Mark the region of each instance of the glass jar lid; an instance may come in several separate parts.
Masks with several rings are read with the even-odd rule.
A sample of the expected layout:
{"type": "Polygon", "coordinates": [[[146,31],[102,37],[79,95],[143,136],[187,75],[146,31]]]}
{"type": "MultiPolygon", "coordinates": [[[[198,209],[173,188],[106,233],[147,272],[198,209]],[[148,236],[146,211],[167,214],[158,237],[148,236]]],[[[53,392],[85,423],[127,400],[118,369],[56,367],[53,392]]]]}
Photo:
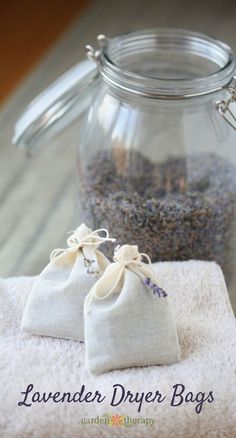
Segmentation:
{"type": "Polygon", "coordinates": [[[31,103],[16,124],[13,143],[30,149],[41,144],[64,129],[73,121],[81,115],[94,98],[93,90],[98,78],[102,77],[108,85],[124,92],[147,98],[162,100],[181,100],[213,93],[225,88],[230,91],[228,100],[219,102],[218,110],[234,128],[235,122],[232,118],[229,107],[235,99],[235,84],[232,82],[236,64],[234,55],[229,46],[222,42],[199,33],[177,29],[152,29],[143,31],[133,32],[112,38],[106,38],[103,34],[97,37],[99,48],[95,49],[90,46],[86,46],[88,59],[74,67],[52,84],[31,103]]]}
{"type": "Polygon", "coordinates": [[[92,88],[98,75],[98,71],[95,64],[88,60],[84,60],[72,68],[59,78],[47,88],[30,103],[15,125],[15,130],[13,140],[13,144],[24,147],[29,150],[40,145],[53,136],[61,131],[78,117],[85,109],[89,104],[92,98],[92,92],[88,94],[88,89],[92,88]]]}

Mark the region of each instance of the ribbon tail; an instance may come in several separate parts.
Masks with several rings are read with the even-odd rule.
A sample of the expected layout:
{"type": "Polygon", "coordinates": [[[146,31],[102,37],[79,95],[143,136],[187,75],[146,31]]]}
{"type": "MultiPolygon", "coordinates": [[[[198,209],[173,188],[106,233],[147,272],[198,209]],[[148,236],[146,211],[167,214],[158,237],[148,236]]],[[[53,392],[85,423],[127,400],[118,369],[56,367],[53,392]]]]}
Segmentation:
{"type": "Polygon", "coordinates": [[[50,257],[50,261],[52,261],[52,260],[57,258],[61,255],[65,253],[70,253],[78,251],[78,248],[76,247],[69,247],[67,248],[61,248],[55,249],[51,252],[50,257]]]}
{"type": "Polygon", "coordinates": [[[86,298],[84,304],[84,311],[86,312],[93,298],[93,297],[99,300],[102,300],[107,298],[116,292],[120,292],[117,287],[124,273],[125,267],[122,265],[115,266],[110,264],[101,278],[100,278],[92,288],[86,298]]]}
{"type": "Polygon", "coordinates": [[[59,248],[55,249],[51,252],[50,256],[50,260],[51,262],[54,258],[55,259],[64,253],[67,252],[68,249],[66,248],[59,248]]]}

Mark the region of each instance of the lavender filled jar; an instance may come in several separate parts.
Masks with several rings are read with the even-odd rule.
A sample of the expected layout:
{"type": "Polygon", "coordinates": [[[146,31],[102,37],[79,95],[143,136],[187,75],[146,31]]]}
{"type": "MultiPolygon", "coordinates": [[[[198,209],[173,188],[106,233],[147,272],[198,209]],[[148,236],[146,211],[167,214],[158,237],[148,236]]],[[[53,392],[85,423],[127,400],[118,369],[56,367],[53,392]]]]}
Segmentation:
{"type": "Polygon", "coordinates": [[[208,36],[189,31],[170,29],[151,29],[109,38],[103,35],[98,36],[98,48],[87,46],[88,61],[84,61],[82,70],[77,66],[76,79],[70,87],[64,78],[64,88],[47,105],[48,116],[53,113],[52,125],[47,118],[47,126],[43,130],[43,111],[37,120],[17,128],[15,142],[30,148],[41,141],[42,134],[63,130],[72,121],[78,120],[80,124],[78,143],[78,186],[79,198],[78,220],[86,222],[92,229],[107,228],[117,239],[117,244],[138,244],[141,251],[149,254],[153,261],[186,260],[190,259],[213,260],[221,265],[232,293],[236,294],[236,202],[236,124],[234,115],[236,94],[234,74],[235,70],[235,58],[229,46],[208,36]],[[36,135],[40,126],[40,136],[36,135]],[[53,125],[56,129],[48,129],[53,125]]]}
{"type": "Polygon", "coordinates": [[[235,65],[234,57],[229,47],[218,41],[192,32],[172,30],[153,30],[130,34],[110,40],[100,36],[99,41],[101,49],[97,51],[88,46],[88,56],[96,62],[101,76],[96,98],[90,107],[84,129],[86,134],[80,148],[80,158],[78,162],[80,181],[81,214],[95,227],[102,226],[111,228],[120,245],[126,242],[133,244],[138,243],[140,248],[151,256],[153,261],[200,259],[217,261],[223,268],[229,279],[234,272],[236,170],[234,161],[235,133],[226,119],[228,112],[223,109],[233,101],[233,87],[231,83],[235,65]]]}

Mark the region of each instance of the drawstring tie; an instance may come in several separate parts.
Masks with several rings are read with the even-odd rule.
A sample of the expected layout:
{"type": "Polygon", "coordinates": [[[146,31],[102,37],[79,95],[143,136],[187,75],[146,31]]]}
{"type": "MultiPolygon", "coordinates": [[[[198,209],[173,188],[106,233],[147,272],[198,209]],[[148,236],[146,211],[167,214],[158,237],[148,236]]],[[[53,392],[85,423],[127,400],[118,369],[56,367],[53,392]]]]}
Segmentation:
{"type": "Polygon", "coordinates": [[[114,256],[113,259],[115,263],[109,265],[104,274],[93,287],[86,298],[84,307],[86,311],[94,296],[98,300],[106,299],[114,293],[117,292],[117,287],[126,269],[131,271],[138,276],[149,289],[151,289],[154,294],[160,298],[163,297],[167,297],[167,293],[156,284],[156,276],[151,267],[151,259],[147,254],[138,252],[138,246],[134,245],[123,245],[115,248],[114,256]],[[146,263],[142,261],[146,259],[146,263]]]}
{"type": "Polygon", "coordinates": [[[166,297],[167,293],[155,283],[155,275],[151,267],[152,262],[149,256],[145,253],[138,253],[138,247],[136,247],[133,254],[133,258],[129,260],[125,260],[123,253],[120,257],[120,245],[115,248],[114,258],[113,258],[115,262],[119,262],[124,268],[127,268],[133,272],[141,278],[143,282],[148,288],[152,289],[153,293],[159,297],[166,297]],[[147,263],[143,263],[142,259],[146,259],[147,263]]]}
{"type": "Polygon", "coordinates": [[[98,246],[105,242],[115,242],[115,239],[109,237],[109,232],[105,229],[101,228],[94,231],[89,230],[90,232],[86,235],[82,237],[80,235],[80,226],[78,229],[70,232],[70,233],[74,233],[67,239],[68,248],[57,248],[52,251],[50,256],[50,260],[54,259],[65,253],[76,252],[86,246],[98,246]],[[99,236],[100,232],[105,232],[105,236],[99,236]]]}

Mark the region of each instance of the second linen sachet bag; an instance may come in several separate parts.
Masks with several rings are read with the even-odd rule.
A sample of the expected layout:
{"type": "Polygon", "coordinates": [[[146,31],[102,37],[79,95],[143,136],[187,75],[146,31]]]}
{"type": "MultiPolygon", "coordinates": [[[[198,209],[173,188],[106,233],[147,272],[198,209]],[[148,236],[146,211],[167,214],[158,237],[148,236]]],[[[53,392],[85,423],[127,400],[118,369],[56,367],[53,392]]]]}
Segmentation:
{"type": "Polygon", "coordinates": [[[139,253],[137,246],[125,245],[115,250],[114,262],[107,267],[103,275],[97,282],[86,297],[84,307],[85,329],[86,361],[87,368],[91,373],[98,374],[110,370],[135,366],[170,364],[179,361],[180,357],[179,345],[175,323],[167,293],[157,285],[158,280],[150,265],[151,261],[147,255],[139,253]],[[148,264],[143,262],[144,257],[148,260],[148,264]]]}
{"type": "Polygon", "coordinates": [[[102,274],[109,263],[108,259],[97,249],[100,244],[106,241],[113,241],[116,239],[110,239],[107,230],[101,230],[93,231],[84,224],[82,224],[76,230],[67,240],[68,248],[64,249],[57,249],[52,252],[50,262],[37,278],[28,298],[22,320],[21,329],[35,335],[40,335],[84,341],[84,319],[83,310],[84,300],[91,288],[102,274]],[[98,235],[102,231],[106,233],[105,238],[98,235]]]}

